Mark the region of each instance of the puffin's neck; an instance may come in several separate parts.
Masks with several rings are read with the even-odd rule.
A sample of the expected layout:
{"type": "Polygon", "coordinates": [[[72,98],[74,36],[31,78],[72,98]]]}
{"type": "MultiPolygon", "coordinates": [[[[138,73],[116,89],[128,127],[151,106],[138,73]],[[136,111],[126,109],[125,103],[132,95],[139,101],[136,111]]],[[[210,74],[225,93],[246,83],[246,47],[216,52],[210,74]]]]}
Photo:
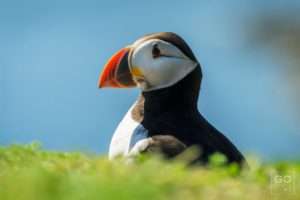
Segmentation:
{"type": "Polygon", "coordinates": [[[202,75],[200,65],[188,75],[183,79],[174,85],[170,87],[146,92],[142,92],[137,101],[132,111],[132,115],[135,120],[140,121],[152,121],[154,120],[163,113],[174,114],[181,114],[194,112],[198,112],[197,105],[202,75]]]}

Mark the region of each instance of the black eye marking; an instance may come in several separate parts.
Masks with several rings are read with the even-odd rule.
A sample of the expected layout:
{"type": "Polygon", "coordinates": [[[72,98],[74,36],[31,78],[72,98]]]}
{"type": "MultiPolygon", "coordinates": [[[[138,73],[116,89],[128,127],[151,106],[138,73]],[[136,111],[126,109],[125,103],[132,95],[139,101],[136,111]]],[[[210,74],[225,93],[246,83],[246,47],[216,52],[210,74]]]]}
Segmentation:
{"type": "Polygon", "coordinates": [[[153,58],[157,58],[161,56],[162,56],[161,51],[159,48],[158,44],[156,42],[153,46],[152,51],[152,56],[153,58]]]}

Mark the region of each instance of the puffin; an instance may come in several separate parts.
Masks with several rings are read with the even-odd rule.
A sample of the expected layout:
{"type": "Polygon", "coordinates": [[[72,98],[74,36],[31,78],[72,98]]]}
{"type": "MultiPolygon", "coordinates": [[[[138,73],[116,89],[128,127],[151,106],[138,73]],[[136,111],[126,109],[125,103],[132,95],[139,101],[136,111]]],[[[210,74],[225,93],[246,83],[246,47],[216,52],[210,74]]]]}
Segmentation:
{"type": "Polygon", "coordinates": [[[233,143],[205,119],[199,111],[197,106],[202,78],[202,72],[200,64],[197,60],[191,49],[183,39],[175,33],[171,32],[160,32],[142,36],[142,37],[132,44],[120,50],[110,58],[104,67],[99,80],[99,88],[129,88],[138,87],[141,91],[140,95],[119,124],[112,137],[109,149],[109,159],[113,160],[118,157],[122,157],[129,158],[143,154],[150,153],[154,154],[159,152],[165,158],[169,159],[174,158],[193,146],[200,148],[199,154],[193,159],[192,163],[198,163],[207,164],[211,155],[215,153],[222,153],[227,159],[227,163],[236,163],[241,167],[245,162],[245,158],[233,143]]]}

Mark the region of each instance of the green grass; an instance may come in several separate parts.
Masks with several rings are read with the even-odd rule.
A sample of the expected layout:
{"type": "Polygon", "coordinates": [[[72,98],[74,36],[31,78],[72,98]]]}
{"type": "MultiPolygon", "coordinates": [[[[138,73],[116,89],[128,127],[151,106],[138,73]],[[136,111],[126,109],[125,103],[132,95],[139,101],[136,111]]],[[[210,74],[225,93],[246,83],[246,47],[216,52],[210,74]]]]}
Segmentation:
{"type": "MultiPolygon", "coordinates": [[[[224,167],[224,160],[218,155],[213,157],[209,167],[201,167],[187,168],[183,161],[164,162],[158,158],[145,158],[134,164],[125,164],[120,161],[108,162],[107,157],[90,156],[79,153],[66,153],[52,152],[40,150],[40,145],[33,143],[27,146],[15,145],[0,148],[0,200],[75,200],[80,199],[85,200],[104,200],[108,199],[121,200],[125,199],[138,200],[168,199],[172,200],[207,199],[253,199],[257,200],[274,199],[300,199],[300,162],[279,162],[267,164],[260,164],[258,160],[252,158],[248,158],[251,170],[244,170],[240,171],[236,165],[224,167]],[[279,188],[272,189],[278,196],[271,195],[271,171],[275,171],[280,175],[286,175],[291,172],[295,173],[295,195],[289,196],[279,188]]],[[[288,189],[293,186],[287,184],[288,189]]]]}

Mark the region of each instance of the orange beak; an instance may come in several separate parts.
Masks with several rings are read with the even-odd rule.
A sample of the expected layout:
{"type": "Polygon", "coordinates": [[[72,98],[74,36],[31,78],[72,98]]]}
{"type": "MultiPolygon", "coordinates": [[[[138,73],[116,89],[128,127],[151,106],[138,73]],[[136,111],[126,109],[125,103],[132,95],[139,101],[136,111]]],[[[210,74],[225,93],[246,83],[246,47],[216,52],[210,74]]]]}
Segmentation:
{"type": "Polygon", "coordinates": [[[99,88],[107,87],[114,88],[131,88],[136,86],[136,84],[133,80],[133,79],[128,63],[128,56],[130,49],[130,47],[125,47],[127,48],[122,49],[110,58],[108,62],[106,64],[103,70],[99,80],[99,88]]]}

